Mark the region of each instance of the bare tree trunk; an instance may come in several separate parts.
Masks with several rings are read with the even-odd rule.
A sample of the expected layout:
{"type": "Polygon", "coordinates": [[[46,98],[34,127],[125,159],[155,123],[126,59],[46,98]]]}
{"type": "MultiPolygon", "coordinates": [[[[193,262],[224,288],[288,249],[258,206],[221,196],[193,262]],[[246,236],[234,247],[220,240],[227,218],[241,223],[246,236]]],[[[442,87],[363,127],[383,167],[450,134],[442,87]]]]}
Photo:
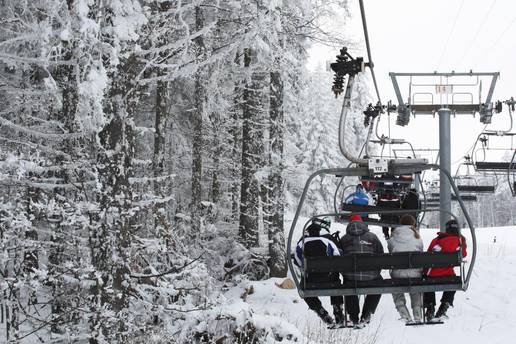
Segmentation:
{"type": "MultiPolygon", "coordinates": [[[[231,127],[230,131],[231,149],[231,153],[230,155],[232,160],[230,172],[231,186],[232,215],[233,221],[238,219],[240,208],[240,193],[241,163],[242,141],[242,124],[241,126],[242,118],[242,83],[239,79],[235,85],[233,95],[233,104],[231,114],[231,127]]],[[[236,65],[240,65],[239,53],[235,59],[235,60],[236,65]]]]}
{"type": "MultiPolygon", "coordinates": [[[[28,187],[27,192],[27,214],[33,219],[33,223],[32,228],[25,231],[25,237],[28,242],[36,242],[38,239],[38,233],[36,229],[37,227],[36,223],[39,219],[40,215],[35,207],[35,203],[37,203],[39,196],[39,189],[32,187],[28,187]]],[[[25,250],[23,260],[23,268],[24,272],[28,274],[33,272],[39,268],[39,262],[38,253],[36,249],[29,249],[25,250]]],[[[33,177],[34,177],[34,173],[30,173],[33,177]]]]}
{"type": "MultiPolygon", "coordinates": [[[[100,274],[101,283],[94,287],[95,299],[101,301],[97,306],[97,315],[92,324],[94,328],[101,328],[107,338],[111,338],[121,342],[125,341],[128,301],[131,283],[129,278],[130,248],[134,220],[133,197],[133,189],[129,179],[133,177],[134,137],[134,114],[138,93],[132,81],[137,70],[137,61],[135,57],[129,57],[110,75],[113,81],[106,97],[104,112],[112,118],[99,135],[100,151],[98,156],[99,174],[99,182],[101,186],[100,208],[101,214],[101,222],[98,228],[92,231],[92,263],[100,274]],[[113,317],[104,318],[103,310],[106,306],[114,312],[113,317]]],[[[92,337],[89,343],[97,343],[97,338],[92,337]]]]}
{"type": "Polygon", "coordinates": [[[213,126],[212,151],[213,156],[212,159],[212,177],[210,197],[212,202],[215,204],[219,203],[221,196],[221,186],[219,176],[221,172],[220,163],[221,157],[223,153],[221,135],[222,128],[221,127],[221,122],[219,114],[213,113],[211,117],[213,126]]]}
{"type": "MultiPolygon", "coordinates": [[[[66,294],[64,288],[69,288],[60,277],[64,274],[65,266],[72,260],[69,255],[65,253],[67,242],[65,237],[73,227],[69,225],[63,225],[63,222],[67,222],[63,215],[65,209],[69,207],[68,201],[72,199],[76,200],[84,196],[78,196],[76,191],[67,191],[57,188],[54,192],[54,199],[62,214],[54,214],[51,237],[52,245],[48,259],[51,264],[49,268],[50,275],[59,277],[51,279],[52,297],[51,313],[52,311],[51,333],[62,334],[66,332],[65,324],[70,325],[72,322],[77,325],[78,319],[74,313],[70,311],[74,306],[69,296],[74,294],[70,289],[66,294]]],[[[78,58],[77,41],[63,42],[63,49],[62,54],[66,61],[75,62],[68,65],[57,66],[52,73],[61,91],[62,97],[62,107],[56,114],[56,120],[61,123],[66,132],[71,133],[77,132],[76,119],[79,101],[79,95],[77,77],[82,68],[77,64],[78,58]]],[[[80,158],[81,153],[77,148],[77,142],[66,141],[63,150],[72,157],[80,158]]],[[[66,170],[56,172],[56,177],[65,183],[69,183],[71,178],[70,172],[66,170]]],[[[67,0],[68,13],[73,12],[75,0],[67,0]]],[[[55,165],[61,165],[64,160],[62,155],[55,158],[55,165]]],[[[78,178],[84,177],[83,171],[74,171],[78,178]]]]}
{"type": "MultiPolygon", "coordinates": [[[[205,93],[204,84],[205,77],[203,68],[199,68],[195,76],[195,110],[192,119],[193,130],[192,145],[192,196],[191,200],[192,218],[193,231],[197,234],[200,229],[201,224],[202,178],[202,171],[203,127],[203,118],[205,93]]],[[[205,52],[204,42],[202,36],[196,37],[196,53],[198,61],[202,59],[205,52]]],[[[202,11],[200,7],[196,7],[195,11],[196,25],[197,30],[203,29],[204,19],[202,15],[202,11]]]]}
{"type": "MultiPolygon", "coordinates": [[[[169,97],[168,82],[164,81],[158,81],[156,91],[155,117],[154,150],[153,164],[154,186],[154,196],[161,198],[165,196],[167,191],[167,179],[159,179],[164,176],[165,168],[165,133],[168,121],[168,106],[167,101],[169,97]]],[[[166,203],[162,202],[157,202],[154,207],[154,220],[155,234],[164,240],[167,247],[170,243],[170,233],[168,233],[168,227],[166,213],[166,203]]],[[[164,73],[158,73],[158,75],[164,75],[164,73]]]]}
{"type": "MultiPolygon", "coordinates": [[[[240,240],[247,248],[256,247],[258,244],[259,232],[259,222],[260,196],[261,188],[258,178],[257,173],[263,165],[263,106],[262,102],[264,77],[263,73],[252,71],[250,78],[246,84],[243,94],[242,162],[241,175],[240,210],[239,236],[240,240]]],[[[244,53],[244,67],[250,68],[252,62],[256,65],[256,54],[250,49],[246,49],[244,53]]]]}
{"type": "MultiPolygon", "coordinates": [[[[77,70],[76,64],[57,66],[52,74],[58,85],[62,96],[62,107],[56,113],[56,121],[62,124],[64,129],[69,133],[74,132],[75,117],[78,109],[78,86],[75,78],[77,70]]],[[[53,219],[55,222],[52,226],[51,240],[52,244],[48,258],[49,262],[49,274],[52,276],[61,276],[60,268],[66,264],[66,255],[63,254],[65,241],[63,237],[65,232],[62,224],[63,220],[60,213],[55,215],[60,218],[53,219]]],[[[58,278],[53,278],[51,284],[53,298],[52,299],[51,311],[54,319],[62,319],[59,321],[52,321],[51,328],[51,333],[63,334],[65,330],[62,326],[66,319],[62,316],[68,306],[63,293],[63,286],[62,279],[58,278]]],[[[61,189],[56,189],[54,192],[54,201],[62,208],[66,207],[64,200],[73,198],[75,196],[69,191],[68,193],[61,189]]],[[[67,61],[74,61],[74,43],[67,42],[64,47],[62,53],[67,61]]],[[[61,180],[65,183],[69,183],[69,177],[66,170],[62,170],[55,173],[55,177],[61,180]]],[[[72,142],[66,142],[63,151],[75,157],[74,153],[75,147],[72,142]]],[[[55,165],[58,166],[63,163],[63,156],[57,156],[55,160],[55,165]]],[[[72,10],[70,1],[68,11],[72,10]]]]}
{"type": "Polygon", "coordinates": [[[269,224],[268,228],[269,248],[269,254],[270,258],[269,263],[270,273],[272,277],[286,277],[287,269],[284,230],[284,204],[285,206],[283,173],[284,167],[283,159],[284,139],[284,130],[283,91],[283,83],[279,69],[275,70],[270,73],[270,105],[269,109],[270,129],[270,159],[271,173],[269,177],[269,224]]]}

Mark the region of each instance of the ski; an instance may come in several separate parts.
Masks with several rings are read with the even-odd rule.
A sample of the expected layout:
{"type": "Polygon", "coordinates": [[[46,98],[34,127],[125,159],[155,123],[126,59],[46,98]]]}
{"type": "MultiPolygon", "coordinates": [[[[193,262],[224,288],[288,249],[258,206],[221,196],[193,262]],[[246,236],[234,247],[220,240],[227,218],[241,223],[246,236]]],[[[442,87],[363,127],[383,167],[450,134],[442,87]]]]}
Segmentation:
{"type": "Polygon", "coordinates": [[[327,329],[335,330],[336,329],[350,328],[354,328],[354,326],[352,322],[347,322],[344,324],[333,324],[328,326],[327,329]]]}
{"type": "Polygon", "coordinates": [[[440,320],[436,321],[434,321],[418,322],[406,323],[405,326],[416,326],[431,325],[444,324],[444,322],[440,320]]]}

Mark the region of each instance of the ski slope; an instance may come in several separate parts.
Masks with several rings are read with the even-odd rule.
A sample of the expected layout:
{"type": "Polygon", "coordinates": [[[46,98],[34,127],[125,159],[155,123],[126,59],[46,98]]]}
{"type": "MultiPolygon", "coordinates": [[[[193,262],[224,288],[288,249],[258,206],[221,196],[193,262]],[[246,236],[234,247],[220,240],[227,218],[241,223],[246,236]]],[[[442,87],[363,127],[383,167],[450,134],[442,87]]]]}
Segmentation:
{"type": "MultiPolygon", "coordinates": [[[[456,292],[455,306],[448,311],[449,319],[444,324],[412,327],[405,326],[398,318],[391,295],[384,294],[370,325],[366,328],[361,330],[348,329],[328,330],[299,297],[296,290],[279,289],[274,283],[280,283],[282,279],[273,279],[257,282],[244,282],[226,294],[235,302],[231,305],[236,309],[243,307],[247,308],[259,322],[260,317],[267,321],[267,326],[276,329],[280,328],[297,336],[297,342],[306,343],[368,343],[395,344],[416,343],[420,344],[451,343],[504,343],[513,343],[516,335],[516,299],[513,294],[516,289],[516,227],[501,227],[499,228],[481,228],[476,230],[478,243],[477,261],[468,292],[456,292]],[[237,295],[251,284],[255,291],[244,300],[237,300],[237,295]],[[294,325],[298,330],[291,330],[294,325]]],[[[423,229],[421,233],[426,246],[435,235],[437,230],[423,229]]],[[[386,248],[381,229],[374,227],[370,230],[376,233],[386,248]]],[[[331,313],[329,298],[323,298],[324,307],[331,313]]],[[[339,224],[334,224],[332,229],[344,230],[339,224]]],[[[467,235],[469,245],[471,238],[467,235]]]]}

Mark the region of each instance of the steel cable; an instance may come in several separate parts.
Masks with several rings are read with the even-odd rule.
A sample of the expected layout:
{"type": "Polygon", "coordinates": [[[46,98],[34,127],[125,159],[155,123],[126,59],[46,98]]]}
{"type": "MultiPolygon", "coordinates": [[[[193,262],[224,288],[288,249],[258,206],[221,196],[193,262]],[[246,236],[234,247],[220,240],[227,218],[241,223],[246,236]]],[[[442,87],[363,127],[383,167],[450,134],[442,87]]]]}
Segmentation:
{"type": "Polygon", "coordinates": [[[368,57],[369,67],[371,71],[372,78],[379,104],[382,105],[381,99],[378,87],[374,70],[374,65],[371,52],[368,34],[367,25],[363,0],[359,0],[360,5],[361,15],[366,46],[367,52],[368,57]]]}

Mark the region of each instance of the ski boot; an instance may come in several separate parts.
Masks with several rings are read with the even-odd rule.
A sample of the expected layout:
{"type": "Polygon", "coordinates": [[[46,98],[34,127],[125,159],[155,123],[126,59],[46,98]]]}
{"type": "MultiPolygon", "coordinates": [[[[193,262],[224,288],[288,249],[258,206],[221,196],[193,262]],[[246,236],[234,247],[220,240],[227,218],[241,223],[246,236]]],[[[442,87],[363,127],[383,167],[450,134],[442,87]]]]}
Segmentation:
{"type": "Polygon", "coordinates": [[[333,312],[335,320],[335,326],[338,327],[342,327],[346,326],[346,320],[343,313],[343,305],[333,305],[333,312]]]}
{"type": "Polygon", "coordinates": [[[319,317],[320,317],[323,322],[329,325],[333,325],[333,319],[324,308],[321,307],[320,309],[316,310],[315,311],[319,317]]]}
{"type": "Polygon", "coordinates": [[[361,329],[367,326],[370,322],[371,318],[371,314],[362,314],[360,321],[358,323],[354,323],[354,329],[361,329]]]}
{"type": "Polygon", "coordinates": [[[435,318],[440,319],[444,319],[448,318],[446,314],[447,311],[450,306],[451,305],[447,302],[442,302],[444,303],[441,303],[439,308],[436,314],[435,313],[435,318]]]}
{"type": "Polygon", "coordinates": [[[432,322],[433,319],[434,321],[435,313],[435,307],[434,305],[430,305],[426,307],[426,308],[425,314],[426,322],[432,322]]]}

